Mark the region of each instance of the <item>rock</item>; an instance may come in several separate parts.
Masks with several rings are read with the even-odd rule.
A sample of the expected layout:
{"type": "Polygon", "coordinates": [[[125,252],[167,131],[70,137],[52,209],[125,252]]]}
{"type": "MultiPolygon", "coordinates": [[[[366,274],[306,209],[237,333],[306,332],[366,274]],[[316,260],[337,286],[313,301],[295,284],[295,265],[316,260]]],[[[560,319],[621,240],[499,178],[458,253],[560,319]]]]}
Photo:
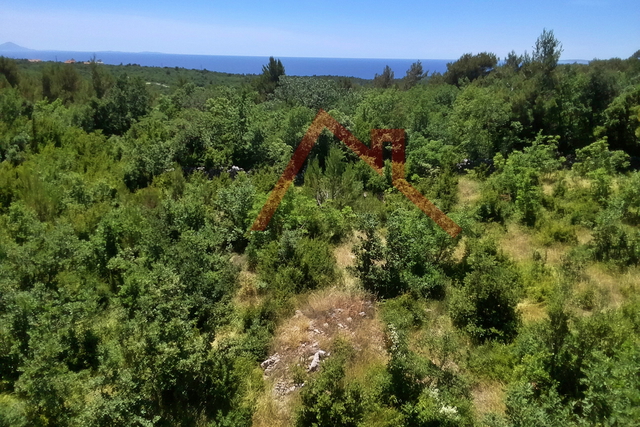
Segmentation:
{"type": "Polygon", "coordinates": [[[347,317],[346,320],[348,322],[352,322],[353,319],[351,317],[347,317]]]}
{"type": "Polygon", "coordinates": [[[320,359],[323,357],[327,354],[326,352],[322,350],[318,350],[313,356],[311,363],[307,371],[307,372],[311,372],[316,371],[320,363],[320,359]]]}
{"type": "Polygon", "coordinates": [[[268,372],[272,371],[280,360],[280,357],[278,353],[275,353],[275,354],[271,356],[260,364],[260,365],[265,371],[265,373],[268,372]]]}
{"type": "Polygon", "coordinates": [[[363,317],[367,314],[365,312],[361,312],[358,314],[362,317],[363,317]]]}

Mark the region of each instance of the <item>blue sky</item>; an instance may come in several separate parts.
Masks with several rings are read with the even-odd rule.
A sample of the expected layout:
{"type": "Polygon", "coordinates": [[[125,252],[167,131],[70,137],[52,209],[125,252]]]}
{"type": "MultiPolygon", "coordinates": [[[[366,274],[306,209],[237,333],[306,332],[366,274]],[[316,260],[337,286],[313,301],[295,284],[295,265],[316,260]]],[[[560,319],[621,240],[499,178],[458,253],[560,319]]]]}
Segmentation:
{"type": "Polygon", "coordinates": [[[543,28],[552,29],[564,47],[563,59],[626,58],[640,48],[640,2],[605,0],[543,0],[535,2],[455,0],[451,1],[373,0],[365,2],[288,0],[276,2],[247,0],[178,2],[174,1],[85,1],[23,0],[19,2],[0,0],[0,43],[10,41],[32,49],[92,51],[111,50],[132,52],[149,51],[184,54],[388,58],[454,59],[467,52],[491,51],[503,58],[512,49],[519,53],[530,50],[543,28]]]}

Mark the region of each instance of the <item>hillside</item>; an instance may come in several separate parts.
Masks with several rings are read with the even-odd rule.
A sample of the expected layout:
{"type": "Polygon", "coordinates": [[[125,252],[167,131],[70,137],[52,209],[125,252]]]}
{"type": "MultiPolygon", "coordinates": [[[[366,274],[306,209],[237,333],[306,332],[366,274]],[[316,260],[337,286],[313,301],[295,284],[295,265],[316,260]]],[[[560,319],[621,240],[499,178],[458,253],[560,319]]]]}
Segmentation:
{"type": "Polygon", "coordinates": [[[0,52],[11,52],[28,51],[33,50],[18,45],[14,43],[10,42],[6,42],[1,44],[0,45],[0,52]]]}
{"type": "Polygon", "coordinates": [[[238,76],[194,70],[90,64],[31,63],[0,57],[0,426],[465,426],[504,427],[638,425],[640,416],[640,59],[595,60],[588,64],[559,64],[559,42],[545,30],[531,55],[512,55],[501,63],[494,54],[464,55],[443,74],[425,76],[417,62],[401,80],[384,73],[365,85],[353,80],[286,76],[286,64],[272,57],[260,76],[238,76]],[[252,226],[302,140],[309,153],[263,231],[252,226]],[[429,200],[463,231],[449,234],[407,196],[410,187],[429,200]],[[331,132],[313,127],[314,147],[304,137],[320,109],[332,118],[331,132]],[[404,135],[406,161],[401,168],[402,146],[378,140],[376,135],[404,135]],[[374,129],[401,129],[398,133],[371,134],[374,129]],[[343,140],[367,155],[364,162],[343,140]]]}

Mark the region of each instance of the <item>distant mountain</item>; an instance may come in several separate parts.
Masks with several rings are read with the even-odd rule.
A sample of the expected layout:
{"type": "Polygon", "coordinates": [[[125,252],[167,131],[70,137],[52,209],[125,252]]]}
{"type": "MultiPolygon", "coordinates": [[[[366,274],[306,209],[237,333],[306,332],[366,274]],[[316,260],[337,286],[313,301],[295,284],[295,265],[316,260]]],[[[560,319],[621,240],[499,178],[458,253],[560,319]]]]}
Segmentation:
{"type": "Polygon", "coordinates": [[[11,42],[5,42],[7,43],[0,44],[0,51],[5,52],[13,52],[26,51],[30,51],[34,49],[32,49],[27,48],[23,47],[11,42]]]}

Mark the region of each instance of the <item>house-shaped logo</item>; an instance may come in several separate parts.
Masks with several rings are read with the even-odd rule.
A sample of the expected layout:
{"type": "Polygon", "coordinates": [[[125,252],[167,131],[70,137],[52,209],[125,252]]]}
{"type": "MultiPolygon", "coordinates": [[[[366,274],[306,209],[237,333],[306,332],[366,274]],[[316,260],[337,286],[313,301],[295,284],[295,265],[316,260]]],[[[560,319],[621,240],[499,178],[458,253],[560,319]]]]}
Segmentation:
{"type": "Polygon", "coordinates": [[[405,134],[403,129],[375,129],[371,131],[371,148],[367,147],[325,111],[320,110],[304,136],[291,159],[252,226],[251,231],[261,231],[266,228],[289,187],[299,172],[321,133],[325,127],[379,174],[383,175],[383,143],[392,142],[392,182],[394,186],[452,237],[456,237],[462,229],[409,183],[405,178],[405,134]]]}

